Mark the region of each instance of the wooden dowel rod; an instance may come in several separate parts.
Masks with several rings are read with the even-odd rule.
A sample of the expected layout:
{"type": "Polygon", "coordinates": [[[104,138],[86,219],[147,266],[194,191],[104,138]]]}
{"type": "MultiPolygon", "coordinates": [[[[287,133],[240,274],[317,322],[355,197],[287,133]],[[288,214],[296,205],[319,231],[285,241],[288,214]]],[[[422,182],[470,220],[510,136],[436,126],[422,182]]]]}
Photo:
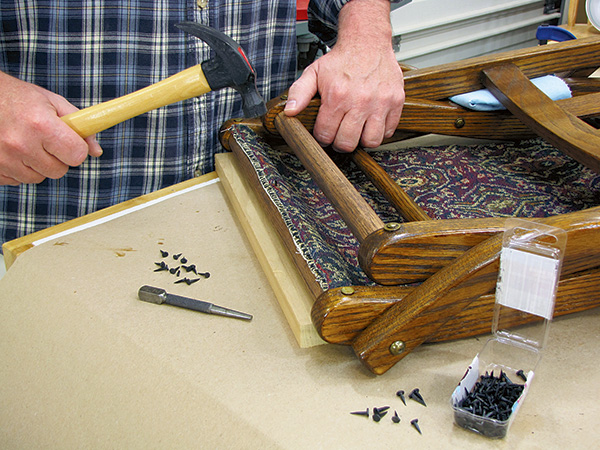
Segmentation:
{"type": "Polygon", "coordinates": [[[360,244],[372,233],[382,228],[384,224],[376,213],[348,180],[298,119],[294,117],[289,117],[280,112],[275,119],[275,125],[278,131],[295,153],[303,165],[346,223],[360,244]]]}
{"type": "Polygon", "coordinates": [[[420,221],[431,220],[429,216],[405,193],[391,177],[366,151],[359,147],[352,154],[352,158],[355,164],[366,174],[369,179],[375,186],[403,217],[408,221],[420,221]]]}
{"type": "Polygon", "coordinates": [[[568,13],[567,18],[567,24],[569,27],[573,27],[575,25],[576,21],[579,3],[579,0],[570,0],[569,3],[568,13]]]}

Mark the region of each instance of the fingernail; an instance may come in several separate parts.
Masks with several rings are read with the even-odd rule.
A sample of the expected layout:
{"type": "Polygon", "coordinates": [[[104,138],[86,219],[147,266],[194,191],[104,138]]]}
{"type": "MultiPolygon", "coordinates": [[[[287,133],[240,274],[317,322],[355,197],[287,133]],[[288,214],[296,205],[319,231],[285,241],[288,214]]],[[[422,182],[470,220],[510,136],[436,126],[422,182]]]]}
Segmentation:
{"type": "Polygon", "coordinates": [[[296,107],[297,102],[294,100],[288,100],[285,106],[285,111],[292,110],[294,110],[296,107]]]}

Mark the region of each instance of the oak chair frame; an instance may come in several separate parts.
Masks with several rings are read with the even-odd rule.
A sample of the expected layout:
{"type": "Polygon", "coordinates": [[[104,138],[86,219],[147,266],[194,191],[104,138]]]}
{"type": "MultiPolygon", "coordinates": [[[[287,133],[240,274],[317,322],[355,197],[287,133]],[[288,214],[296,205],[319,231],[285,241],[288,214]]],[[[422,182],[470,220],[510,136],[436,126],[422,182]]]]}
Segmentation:
{"type": "MultiPolygon", "coordinates": [[[[375,374],[382,374],[422,343],[472,336],[487,332],[491,321],[502,236],[506,221],[500,218],[431,220],[361,148],[352,153],[352,158],[407,221],[401,224],[384,224],[310,134],[320,102],[317,98],[297,117],[287,117],[283,112],[286,96],[269,102],[267,115],[260,120],[236,120],[226,123],[222,130],[222,144],[235,153],[244,173],[274,220],[278,231],[315,299],[311,318],[321,337],[331,343],[350,345],[364,365],[375,374]],[[360,244],[359,259],[362,270],[377,284],[373,286],[351,286],[323,291],[317,284],[302,258],[296,255],[287,228],[257,181],[255,172],[229,130],[235,123],[243,123],[269,139],[283,138],[336,209],[360,244]],[[406,284],[420,282],[418,286],[406,284]]],[[[405,107],[394,140],[427,133],[481,138],[517,140],[539,136],[594,171],[600,172],[600,132],[585,121],[600,115],[600,83],[588,75],[600,66],[600,39],[590,38],[475,58],[425,69],[408,70],[405,74],[405,107]],[[449,96],[475,90],[487,87],[508,110],[497,112],[478,112],[467,110],[448,101],[449,96]],[[552,101],[532,85],[529,78],[557,73],[571,85],[574,96],[568,100],[552,101]]],[[[600,305],[600,252],[589,243],[600,242],[600,206],[586,210],[535,220],[565,229],[568,234],[568,244],[556,302],[555,316],[586,310],[600,305]]],[[[515,317],[514,324],[524,323],[522,318],[515,317]]]]}

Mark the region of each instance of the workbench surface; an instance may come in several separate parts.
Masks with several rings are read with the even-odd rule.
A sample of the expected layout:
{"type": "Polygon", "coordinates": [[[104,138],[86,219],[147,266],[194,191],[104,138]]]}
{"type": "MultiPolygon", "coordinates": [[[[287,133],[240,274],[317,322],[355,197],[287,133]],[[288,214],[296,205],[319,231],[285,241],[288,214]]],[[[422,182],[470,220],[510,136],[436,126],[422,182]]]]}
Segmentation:
{"type": "Polygon", "coordinates": [[[0,448],[6,448],[395,448],[586,448],[594,448],[600,440],[599,414],[600,380],[597,364],[600,354],[600,311],[598,309],[553,321],[549,341],[527,397],[505,439],[493,441],[454,426],[449,397],[476,353],[482,348],[487,336],[420,347],[384,375],[376,377],[362,367],[349,348],[329,345],[300,349],[217,180],[93,227],[40,244],[21,254],[0,282],[0,448]],[[137,290],[145,283],[255,315],[253,321],[247,322],[137,301],[137,290]],[[182,254],[210,277],[190,285],[174,283],[176,276],[166,272],[154,272],[162,250],[182,254]],[[390,405],[392,412],[378,423],[349,412],[390,405]],[[428,407],[409,400],[406,407],[395,394],[400,388],[408,392],[419,387],[428,407]],[[423,434],[419,435],[409,422],[417,417],[423,434]],[[389,420],[395,409],[402,419],[398,425],[389,420]]]}

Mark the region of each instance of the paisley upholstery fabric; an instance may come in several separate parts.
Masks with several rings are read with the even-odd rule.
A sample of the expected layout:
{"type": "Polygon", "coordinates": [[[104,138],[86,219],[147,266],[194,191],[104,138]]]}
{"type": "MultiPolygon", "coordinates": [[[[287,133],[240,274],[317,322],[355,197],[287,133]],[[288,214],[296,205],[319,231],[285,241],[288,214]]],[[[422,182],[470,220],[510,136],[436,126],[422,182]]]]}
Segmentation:
{"type": "MultiPolygon", "coordinates": [[[[431,147],[369,152],[373,157],[419,205],[433,219],[500,217],[543,217],[566,213],[600,205],[600,175],[596,174],[540,139],[535,139],[516,143],[505,142],[463,146],[431,147]]],[[[366,285],[372,283],[363,273],[358,264],[358,242],[352,235],[344,222],[301,164],[293,154],[274,149],[247,127],[239,126],[232,133],[252,164],[263,188],[280,213],[299,251],[303,256],[319,284],[324,290],[345,285],[366,285]]],[[[401,217],[348,158],[337,164],[384,222],[403,222],[401,217]]]]}

